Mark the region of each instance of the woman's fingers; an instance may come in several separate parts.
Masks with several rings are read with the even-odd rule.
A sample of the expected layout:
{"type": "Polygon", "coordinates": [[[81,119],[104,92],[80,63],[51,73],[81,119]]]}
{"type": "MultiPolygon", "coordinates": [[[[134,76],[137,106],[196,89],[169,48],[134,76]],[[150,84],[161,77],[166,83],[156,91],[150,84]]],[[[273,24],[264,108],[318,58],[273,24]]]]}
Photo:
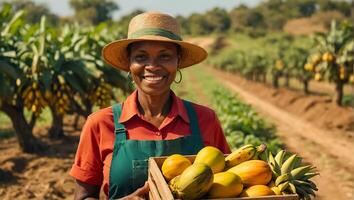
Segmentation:
{"type": "Polygon", "coordinates": [[[149,187],[148,182],[145,182],[144,186],[136,190],[133,194],[135,194],[135,196],[137,196],[144,197],[147,193],[148,195],[149,189],[149,187]]]}
{"type": "Polygon", "coordinates": [[[129,195],[125,197],[120,199],[121,200],[143,200],[147,199],[146,197],[148,196],[149,188],[148,182],[145,182],[144,186],[140,188],[139,187],[136,191],[129,195]]]}

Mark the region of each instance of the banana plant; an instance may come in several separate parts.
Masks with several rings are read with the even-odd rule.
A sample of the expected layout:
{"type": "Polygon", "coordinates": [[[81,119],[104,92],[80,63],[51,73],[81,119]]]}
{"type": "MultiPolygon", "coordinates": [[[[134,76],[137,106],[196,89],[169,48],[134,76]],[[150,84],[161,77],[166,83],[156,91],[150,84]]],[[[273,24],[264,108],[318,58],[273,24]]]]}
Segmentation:
{"type": "Polygon", "coordinates": [[[334,82],[336,86],[336,93],[334,101],[335,101],[337,105],[341,106],[343,97],[343,88],[345,84],[349,82],[351,73],[353,75],[353,59],[354,55],[353,48],[354,44],[353,39],[354,41],[353,25],[348,22],[344,22],[339,25],[336,21],[332,21],[330,29],[328,33],[320,33],[316,35],[315,39],[317,50],[322,56],[321,61],[316,67],[315,78],[320,79],[326,79],[331,82],[334,82]]]}
{"type": "Polygon", "coordinates": [[[20,31],[23,30],[24,24],[22,17],[23,13],[22,11],[12,14],[12,7],[8,4],[3,4],[2,10],[0,12],[0,28],[1,30],[0,45],[0,110],[4,112],[10,118],[18,140],[19,145],[22,151],[31,153],[37,151],[40,146],[38,140],[33,136],[32,131],[38,117],[32,113],[30,119],[27,119],[24,108],[25,100],[20,94],[21,90],[29,86],[30,79],[26,74],[30,69],[30,65],[18,58],[23,52],[21,48],[23,45],[21,42],[21,35],[20,31]]]}
{"type": "Polygon", "coordinates": [[[286,52],[284,57],[290,77],[293,77],[297,79],[301,82],[303,83],[303,92],[306,94],[310,93],[309,92],[309,81],[311,80],[312,76],[312,72],[313,68],[311,69],[305,69],[306,64],[309,56],[309,53],[307,49],[302,47],[294,46],[286,52]]]}

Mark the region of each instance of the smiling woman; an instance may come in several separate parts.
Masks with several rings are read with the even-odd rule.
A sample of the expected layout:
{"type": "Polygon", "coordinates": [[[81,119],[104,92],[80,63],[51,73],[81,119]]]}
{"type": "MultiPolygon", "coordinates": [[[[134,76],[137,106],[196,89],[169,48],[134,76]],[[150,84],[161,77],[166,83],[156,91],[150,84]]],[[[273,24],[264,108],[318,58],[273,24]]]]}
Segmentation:
{"type": "Polygon", "coordinates": [[[173,81],[179,83],[182,77],[180,69],[191,66],[204,60],[207,56],[206,51],[199,46],[183,41],[180,35],[180,28],[175,18],[163,13],[149,12],[134,16],[129,25],[128,38],[112,42],[105,46],[102,52],[104,60],[116,68],[129,72],[137,88],[125,101],[95,112],[88,117],[82,132],[74,163],[70,173],[76,180],[76,186],[75,199],[98,198],[101,186],[109,199],[121,198],[128,199],[144,199],[149,191],[147,183],[147,161],[149,157],[160,156],[166,156],[177,153],[187,155],[195,154],[205,146],[213,146],[228,154],[230,151],[218,119],[214,111],[206,107],[183,100],[176,96],[170,88],[173,81]],[[180,74],[179,81],[175,81],[177,72],[180,74]]]}

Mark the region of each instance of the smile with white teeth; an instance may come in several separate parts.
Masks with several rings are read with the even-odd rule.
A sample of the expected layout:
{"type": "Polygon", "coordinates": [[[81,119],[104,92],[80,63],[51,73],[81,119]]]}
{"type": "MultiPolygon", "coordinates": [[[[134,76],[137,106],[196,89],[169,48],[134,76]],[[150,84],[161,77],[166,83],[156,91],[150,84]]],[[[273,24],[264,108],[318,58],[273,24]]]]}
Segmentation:
{"type": "Polygon", "coordinates": [[[143,78],[147,81],[152,82],[156,82],[161,80],[165,77],[163,76],[143,76],[143,78]]]}

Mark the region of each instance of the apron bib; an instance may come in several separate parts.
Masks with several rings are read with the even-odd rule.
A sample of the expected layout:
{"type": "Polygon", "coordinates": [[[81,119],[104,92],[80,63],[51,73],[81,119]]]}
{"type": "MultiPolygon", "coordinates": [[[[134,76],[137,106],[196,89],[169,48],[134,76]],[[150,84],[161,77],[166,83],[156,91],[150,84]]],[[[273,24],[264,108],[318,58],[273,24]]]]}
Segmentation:
{"type": "Polygon", "coordinates": [[[115,141],[110,170],[109,185],[109,199],[120,198],[130,194],[140,187],[142,187],[147,179],[148,161],[149,157],[167,156],[174,154],[190,155],[197,154],[200,149],[204,147],[201,137],[197,117],[195,111],[190,102],[183,100],[185,106],[190,120],[190,126],[191,134],[187,136],[171,140],[127,140],[125,125],[118,123],[121,113],[121,104],[117,104],[113,105],[113,110],[115,130],[115,141]]]}

